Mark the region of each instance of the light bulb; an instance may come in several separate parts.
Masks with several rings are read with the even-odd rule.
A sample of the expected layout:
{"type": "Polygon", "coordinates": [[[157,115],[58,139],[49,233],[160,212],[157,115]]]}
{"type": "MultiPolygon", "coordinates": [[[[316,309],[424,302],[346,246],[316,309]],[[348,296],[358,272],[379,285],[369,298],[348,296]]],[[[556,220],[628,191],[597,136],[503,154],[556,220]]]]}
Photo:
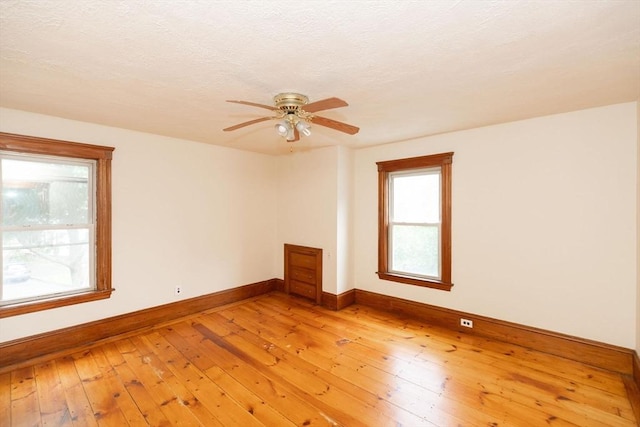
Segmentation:
{"type": "Polygon", "coordinates": [[[307,137],[311,135],[310,128],[309,130],[310,127],[308,123],[302,121],[298,121],[296,124],[296,129],[300,132],[305,136],[307,136],[307,137]]]}
{"type": "Polygon", "coordinates": [[[277,132],[280,136],[286,137],[289,132],[290,127],[288,125],[285,121],[280,121],[282,122],[278,122],[275,126],[275,128],[277,132]]]}

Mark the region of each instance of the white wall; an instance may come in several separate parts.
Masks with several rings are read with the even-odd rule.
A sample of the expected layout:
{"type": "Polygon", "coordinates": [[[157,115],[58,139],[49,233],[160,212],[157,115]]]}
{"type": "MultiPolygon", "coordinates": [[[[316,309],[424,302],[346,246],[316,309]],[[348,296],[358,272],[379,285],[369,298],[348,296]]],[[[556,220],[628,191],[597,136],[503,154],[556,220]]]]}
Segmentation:
{"type": "Polygon", "coordinates": [[[323,249],[323,291],[334,294],[339,294],[352,288],[352,261],[350,256],[352,239],[353,159],[352,150],[345,147],[328,147],[314,150],[294,150],[290,155],[279,157],[278,212],[278,237],[279,241],[277,266],[279,277],[283,277],[283,245],[287,243],[315,247],[323,249]]]}
{"type": "Polygon", "coordinates": [[[353,151],[345,147],[338,147],[337,188],[337,248],[334,262],[336,262],[337,273],[336,294],[340,294],[353,288],[352,266],[353,262],[352,246],[353,238],[352,228],[353,220],[353,151]]]}
{"type": "Polygon", "coordinates": [[[14,110],[0,109],[0,131],[116,147],[112,164],[113,180],[113,286],[116,290],[110,299],[13,317],[0,319],[0,342],[172,302],[177,299],[173,292],[175,285],[181,285],[184,291],[181,298],[190,298],[276,277],[274,248],[276,244],[276,211],[275,207],[277,171],[275,157],[91,124],[72,121],[14,110]]]}
{"type": "Polygon", "coordinates": [[[323,248],[323,291],[337,294],[337,269],[336,256],[338,244],[338,224],[337,219],[338,205],[338,160],[340,149],[335,146],[309,151],[296,151],[278,159],[279,170],[277,227],[279,244],[276,250],[279,256],[277,261],[278,277],[283,277],[283,247],[285,243],[319,248],[323,248]]]}
{"type": "Polygon", "coordinates": [[[636,301],[638,250],[636,242],[637,122],[636,103],[627,103],[487,127],[359,150],[355,152],[354,284],[356,288],[519,323],[631,348],[636,347],[636,301]],[[454,289],[447,292],[379,280],[375,274],[377,266],[377,174],[375,161],[454,151],[453,165],[453,223],[452,248],[454,289]]]}

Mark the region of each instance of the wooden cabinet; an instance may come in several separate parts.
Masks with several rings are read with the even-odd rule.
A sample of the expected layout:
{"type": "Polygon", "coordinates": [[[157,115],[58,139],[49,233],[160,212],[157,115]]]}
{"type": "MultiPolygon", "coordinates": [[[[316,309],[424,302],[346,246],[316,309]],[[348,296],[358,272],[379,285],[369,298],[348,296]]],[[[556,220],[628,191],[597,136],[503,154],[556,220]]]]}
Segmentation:
{"type": "Polygon", "coordinates": [[[284,244],[284,270],[285,292],[291,294],[302,296],[314,300],[317,304],[321,304],[322,294],[322,249],[288,244],[284,244]]]}

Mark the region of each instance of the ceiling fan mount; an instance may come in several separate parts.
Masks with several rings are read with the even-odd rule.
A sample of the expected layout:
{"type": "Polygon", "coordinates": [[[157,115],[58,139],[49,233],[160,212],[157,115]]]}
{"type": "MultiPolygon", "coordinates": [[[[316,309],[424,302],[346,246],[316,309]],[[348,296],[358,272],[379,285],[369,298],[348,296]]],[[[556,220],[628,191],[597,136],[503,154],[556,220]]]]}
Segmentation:
{"type": "Polygon", "coordinates": [[[304,95],[296,93],[289,92],[285,92],[274,96],[274,100],[276,107],[283,111],[288,112],[294,112],[296,111],[308,103],[308,97],[304,95]]]}
{"type": "Polygon", "coordinates": [[[359,131],[358,127],[324,117],[318,116],[312,113],[325,110],[348,106],[346,102],[338,98],[333,97],[309,103],[308,96],[293,92],[282,92],[273,97],[275,106],[261,104],[245,101],[227,100],[227,102],[246,105],[270,110],[275,116],[262,117],[242,123],[223,129],[223,131],[232,131],[247,126],[269,120],[280,120],[276,125],[276,131],[290,142],[299,141],[301,132],[306,136],[310,135],[310,123],[316,124],[334,129],[352,135],[359,131]]]}

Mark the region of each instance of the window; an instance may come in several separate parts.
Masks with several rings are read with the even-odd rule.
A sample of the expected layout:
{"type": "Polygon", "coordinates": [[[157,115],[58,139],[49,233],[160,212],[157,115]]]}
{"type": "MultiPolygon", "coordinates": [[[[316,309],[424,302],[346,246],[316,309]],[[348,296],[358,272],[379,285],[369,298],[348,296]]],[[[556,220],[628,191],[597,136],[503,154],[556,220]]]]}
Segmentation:
{"type": "Polygon", "coordinates": [[[0,209],[2,216],[0,224],[3,251],[2,262],[2,285],[0,289],[0,318],[94,300],[108,298],[112,292],[111,279],[111,161],[113,148],[9,134],[0,132],[0,164],[1,188],[0,209]]]}
{"type": "Polygon", "coordinates": [[[450,290],[452,286],[451,279],[451,168],[453,152],[434,155],[388,161],[378,162],[379,186],[379,220],[378,275],[381,279],[444,290],[450,290]]]}

